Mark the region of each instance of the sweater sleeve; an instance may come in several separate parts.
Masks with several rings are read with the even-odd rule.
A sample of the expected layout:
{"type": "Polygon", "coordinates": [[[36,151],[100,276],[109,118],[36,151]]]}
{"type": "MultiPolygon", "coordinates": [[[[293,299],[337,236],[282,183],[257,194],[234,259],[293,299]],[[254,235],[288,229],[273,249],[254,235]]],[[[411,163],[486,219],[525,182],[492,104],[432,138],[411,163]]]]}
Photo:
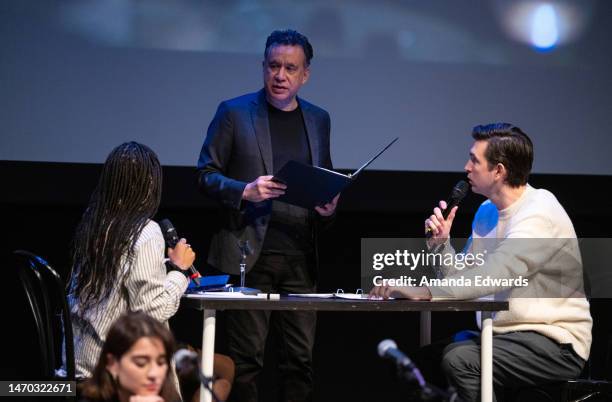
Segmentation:
{"type": "Polygon", "coordinates": [[[130,311],[142,311],[162,322],[167,321],[178,309],[181,297],[188,285],[188,279],[181,273],[173,271],[166,273],[164,261],[164,241],[160,233],[139,244],[135,253],[135,258],[126,276],[125,285],[128,294],[129,306],[130,311]]]}
{"type": "MultiPolygon", "coordinates": [[[[450,279],[462,277],[471,281],[472,286],[446,286],[434,287],[430,289],[433,295],[438,296],[442,295],[451,296],[460,299],[470,299],[497,293],[516,286],[510,280],[522,277],[528,280],[541,270],[551,266],[550,261],[558,262],[562,260],[565,272],[580,272],[580,257],[572,253],[574,239],[550,239],[550,223],[545,216],[538,214],[530,214],[515,223],[504,239],[477,239],[481,241],[496,241],[495,245],[482,247],[488,252],[484,263],[464,271],[457,271],[445,278],[450,279]],[[495,279],[487,285],[481,283],[477,285],[479,279],[488,278],[495,279]]],[[[532,292],[533,288],[525,287],[524,292],[532,292]]],[[[551,283],[552,286],[559,286],[561,283],[551,283]]],[[[556,278],[554,276],[550,279],[554,282],[556,278]]],[[[531,297],[538,296],[532,293],[531,297]]],[[[558,279],[563,277],[559,274],[558,279]]]]}
{"type": "Polygon", "coordinates": [[[459,253],[457,253],[451,243],[450,237],[441,245],[433,247],[428,247],[428,252],[430,253],[439,254],[446,257],[440,259],[442,263],[434,267],[437,278],[442,278],[453,275],[457,272],[454,265],[445,263],[445,262],[453,260],[457,254],[473,253],[472,240],[472,236],[470,236],[463,248],[459,253]]]}

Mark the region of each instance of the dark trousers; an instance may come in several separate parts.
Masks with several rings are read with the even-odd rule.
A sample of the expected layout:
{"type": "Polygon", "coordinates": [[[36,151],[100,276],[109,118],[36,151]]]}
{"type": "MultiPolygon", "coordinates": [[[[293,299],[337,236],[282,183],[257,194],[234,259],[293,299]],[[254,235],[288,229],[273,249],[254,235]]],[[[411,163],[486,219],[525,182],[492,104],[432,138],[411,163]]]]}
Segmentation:
{"type": "MultiPolygon", "coordinates": [[[[281,398],[285,401],[312,401],[313,376],[312,361],[312,351],[315,335],[316,313],[309,311],[227,311],[226,318],[229,353],[236,365],[236,373],[230,400],[235,401],[258,401],[256,380],[263,367],[265,344],[270,324],[278,334],[279,366],[282,381],[281,388],[281,398]]],[[[268,293],[311,293],[316,291],[309,259],[303,256],[291,256],[272,254],[260,256],[255,266],[246,274],[245,285],[268,293]]]]}
{"type": "MultiPolygon", "coordinates": [[[[494,400],[503,401],[505,395],[512,394],[515,390],[527,387],[534,387],[579,377],[585,361],[575,353],[571,344],[560,344],[547,337],[533,331],[518,331],[506,334],[493,335],[493,366],[494,400]]],[[[442,371],[450,385],[454,387],[463,402],[480,401],[480,336],[472,339],[448,344],[444,347],[444,341],[423,348],[416,360],[423,361],[422,368],[426,376],[431,375],[427,380],[435,383],[439,386],[445,385],[431,373],[432,367],[424,362],[425,356],[429,355],[429,362],[441,362],[442,371]]]]}

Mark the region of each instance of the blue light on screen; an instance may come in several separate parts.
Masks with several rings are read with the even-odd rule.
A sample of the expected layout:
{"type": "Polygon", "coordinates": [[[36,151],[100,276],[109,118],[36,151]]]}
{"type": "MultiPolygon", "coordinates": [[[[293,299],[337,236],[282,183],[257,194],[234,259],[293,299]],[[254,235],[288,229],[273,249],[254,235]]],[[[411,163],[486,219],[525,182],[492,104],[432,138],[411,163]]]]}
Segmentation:
{"type": "Polygon", "coordinates": [[[532,18],[531,35],[531,41],[534,47],[541,50],[548,50],[553,48],[557,43],[559,39],[558,20],[557,14],[553,6],[549,4],[541,4],[534,10],[532,18]]]}

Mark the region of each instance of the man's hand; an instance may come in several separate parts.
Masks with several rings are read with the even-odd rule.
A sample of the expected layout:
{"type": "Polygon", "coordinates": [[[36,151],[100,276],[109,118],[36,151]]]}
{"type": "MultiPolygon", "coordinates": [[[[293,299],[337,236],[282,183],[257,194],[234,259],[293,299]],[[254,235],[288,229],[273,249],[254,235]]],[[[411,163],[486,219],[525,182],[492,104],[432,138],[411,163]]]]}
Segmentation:
{"type": "Polygon", "coordinates": [[[369,298],[376,298],[381,297],[384,299],[392,298],[399,299],[422,300],[431,300],[432,296],[428,288],[426,287],[412,287],[408,286],[404,287],[384,286],[375,286],[369,293],[369,298]]]}
{"type": "Polygon", "coordinates": [[[316,206],[315,209],[321,216],[327,217],[332,215],[335,211],[340,194],[338,194],[333,198],[331,202],[324,205],[322,207],[316,206]]]}
{"type": "Polygon", "coordinates": [[[273,176],[269,175],[267,176],[260,176],[254,181],[246,185],[242,195],[242,199],[252,202],[260,202],[265,200],[279,197],[285,193],[286,185],[276,182],[272,180],[273,176]]]}
{"type": "Polygon", "coordinates": [[[186,239],[181,238],[174,248],[168,248],[168,256],[171,262],[182,270],[186,270],[192,266],[195,259],[195,252],[191,249],[191,245],[187,244],[186,239]]]}
{"type": "Polygon", "coordinates": [[[439,201],[439,207],[434,208],[433,213],[429,218],[425,220],[425,233],[431,232],[431,237],[428,238],[427,243],[429,248],[445,243],[449,237],[452,225],[458,206],[454,206],[445,220],[443,216],[442,211],[446,209],[447,205],[446,201],[439,201]]]}

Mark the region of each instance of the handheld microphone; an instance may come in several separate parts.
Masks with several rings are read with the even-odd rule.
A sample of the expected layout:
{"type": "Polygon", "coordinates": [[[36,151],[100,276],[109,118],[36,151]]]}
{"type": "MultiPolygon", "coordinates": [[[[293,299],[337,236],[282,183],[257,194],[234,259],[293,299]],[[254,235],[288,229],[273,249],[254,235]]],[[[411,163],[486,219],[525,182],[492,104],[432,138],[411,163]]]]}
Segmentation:
{"type": "Polygon", "coordinates": [[[390,339],[385,339],[378,344],[377,350],[380,357],[392,360],[401,369],[409,373],[418,382],[421,387],[425,387],[426,383],[422,375],[410,358],[397,348],[396,342],[390,339]]]}
{"type": "Polygon", "coordinates": [[[380,357],[392,360],[396,365],[398,369],[398,373],[405,379],[409,381],[417,381],[421,390],[421,400],[436,400],[454,402],[463,402],[451,387],[448,391],[444,391],[433,385],[426,382],[421,372],[411,360],[411,359],[398,349],[396,343],[390,339],[382,340],[378,345],[378,353],[380,357]]]}
{"type": "Polygon", "coordinates": [[[177,373],[181,373],[182,379],[185,376],[191,377],[195,373],[198,379],[201,383],[211,394],[213,401],[218,402],[220,401],[213,389],[214,379],[211,377],[205,377],[200,369],[200,363],[198,354],[194,351],[183,348],[180,348],[173,356],[173,361],[174,361],[177,373]]]}
{"type": "MultiPolygon", "coordinates": [[[[443,218],[446,219],[454,207],[460,204],[460,203],[465,197],[469,191],[469,185],[466,181],[460,180],[454,187],[447,201],[447,208],[442,211],[443,218]]],[[[431,228],[427,226],[426,233],[426,237],[429,238],[433,236],[433,232],[431,228]]]]}
{"type": "Polygon", "coordinates": [[[196,352],[183,348],[181,348],[175,353],[173,357],[177,371],[190,371],[194,369],[198,369],[199,364],[198,360],[198,356],[196,352]]]}
{"type": "MultiPolygon", "coordinates": [[[[171,248],[174,248],[180,239],[173,225],[169,219],[165,219],[161,221],[160,220],[159,224],[167,246],[171,248]]],[[[199,287],[200,281],[201,276],[199,272],[195,268],[192,264],[188,269],[190,275],[189,276],[199,287]]]]}

